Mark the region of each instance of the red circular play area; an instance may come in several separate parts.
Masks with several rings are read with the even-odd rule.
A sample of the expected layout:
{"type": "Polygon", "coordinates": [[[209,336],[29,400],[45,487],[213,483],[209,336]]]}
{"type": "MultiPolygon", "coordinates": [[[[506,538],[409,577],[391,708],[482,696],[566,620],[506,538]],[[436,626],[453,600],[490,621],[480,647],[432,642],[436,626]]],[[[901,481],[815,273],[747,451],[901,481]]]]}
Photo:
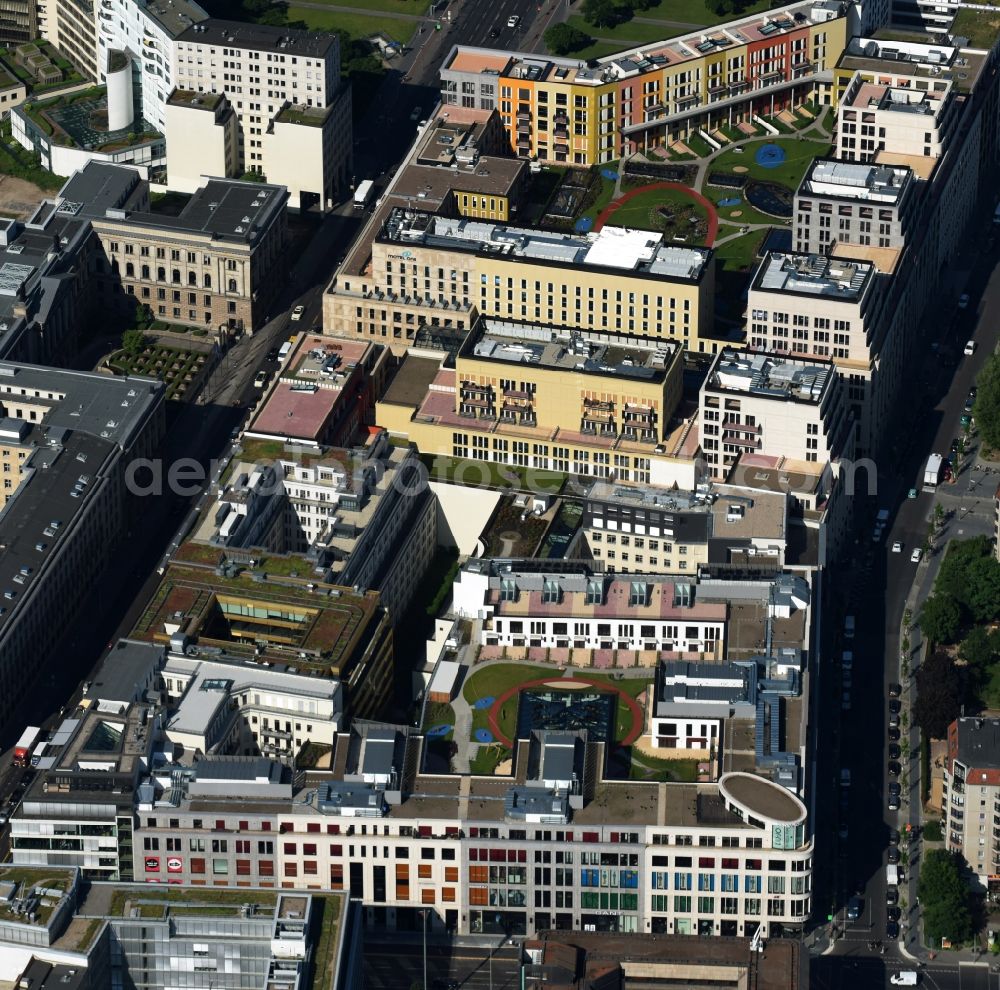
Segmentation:
{"type": "MultiPolygon", "coordinates": [[[[632,718],[632,725],[621,745],[631,746],[642,733],[644,721],[642,708],[637,701],[623,690],[606,681],[575,675],[566,683],[585,684],[607,693],[615,693],[630,711],[632,718]]],[[[525,689],[556,684],[561,680],[557,675],[521,683],[507,690],[495,700],[488,713],[488,723],[494,738],[508,747],[513,747],[513,741],[499,730],[499,714],[502,706],[513,697],[525,689]]]]}
{"type": "Polygon", "coordinates": [[[707,223],[706,246],[711,247],[714,243],[718,230],[718,215],[715,206],[700,193],[681,183],[669,182],[653,183],[629,190],[624,195],[608,204],[597,217],[593,227],[595,231],[600,230],[620,207],[624,205],[637,196],[658,189],[670,189],[680,191],[685,193],[707,211],[707,223]]]}

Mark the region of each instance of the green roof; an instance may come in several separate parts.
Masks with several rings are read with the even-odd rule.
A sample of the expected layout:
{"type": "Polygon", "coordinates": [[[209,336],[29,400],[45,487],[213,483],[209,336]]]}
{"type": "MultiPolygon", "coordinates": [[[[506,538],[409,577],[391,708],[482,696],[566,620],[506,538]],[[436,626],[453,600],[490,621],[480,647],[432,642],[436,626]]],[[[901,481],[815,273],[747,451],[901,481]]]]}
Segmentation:
{"type": "Polygon", "coordinates": [[[995,12],[962,8],[957,13],[950,32],[954,36],[960,36],[969,39],[969,47],[977,49],[990,50],[1000,35],[1000,8],[995,12]]]}

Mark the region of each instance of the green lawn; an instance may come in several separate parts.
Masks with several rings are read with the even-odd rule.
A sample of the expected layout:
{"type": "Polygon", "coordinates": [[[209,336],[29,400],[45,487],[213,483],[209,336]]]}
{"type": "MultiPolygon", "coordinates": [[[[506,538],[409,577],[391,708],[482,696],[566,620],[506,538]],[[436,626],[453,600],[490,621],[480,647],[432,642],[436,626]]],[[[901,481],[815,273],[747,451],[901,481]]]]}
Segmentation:
{"type": "Polygon", "coordinates": [[[709,171],[732,172],[737,165],[746,168],[750,178],[783,184],[794,192],[813,158],[829,154],[830,143],[793,136],[777,136],[770,142],[783,147],[786,153],[786,160],[776,168],[764,168],[757,164],[754,155],[764,142],[757,142],[747,145],[741,153],[733,149],[720,153],[711,163],[709,171]]]}
{"type": "Polygon", "coordinates": [[[647,780],[693,782],[697,779],[698,760],[670,759],[660,759],[649,756],[632,748],[632,762],[630,770],[630,779],[637,780],[647,780]]]}
{"type": "Polygon", "coordinates": [[[441,480],[478,487],[525,490],[528,480],[532,483],[530,490],[554,495],[560,492],[566,481],[566,474],[538,469],[502,465],[494,462],[468,460],[437,455],[421,455],[432,480],[441,480]]]}
{"type": "MultiPolygon", "coordinates": [[[[659,4],[645,11],[637,12],[636,16],[646,19],[677,21],[697,26],[712,25],[733,19],[733,15],[719,16],[709,9],[703,0],[662,0],[659,4]]],[[[768,9],[772,6],[768,0],[757,0],[740,11],[740,17],[768,9]]]]}
{"type": "MultiPolygon", "coordinates": [[[[745,269],[754,263],[758,249],[767,233],[766,231],[752,231],[716,247],[715,252],[718,265],[725,269],[737,271],[745,269]]],[[[720,227],[720,232],[729,229],[720,227]]]]}
{"type": "MultiPolygon", "coordinates": [[[[677,236],[689,237],[692,229],[697,226],[689,221],[696,219],[701,230],[707,233],[707,210],[691,197],[680,190],[672,189],[656,189],[636,195],[612,214],[608,222],[614,226],[659,231],[664,232],[667,239],[677,236]],[[666,207],[674,212],[674,217],[668,220],[657,212],[660,207],[666,207]]],[[[704,244],[704,235],[692,242],[704,244]]]]}
{"type": "Polygon", "coordinates": [[[970,48],[987,50],[992,46],[1000,32],[1000,12],[996,13],[969,9],[961,9],[956,16],[951,29],[953,35],[959,35],[969,38],[970,48]]]}
{"type": "Polygon", "coordinates": [[[584,60],[599,58],[614,54],[622,50],[622,45],[617,43],[611,42],[597,41],[585,48],[573,53],[574,57],[584,60]]]}
{"type": "Polygon", "coordinates": [[[344,30],[355,38],[366,38],[378,34],[404,44],[408,43],[416,28],[416,23],[393,16],[389,13],[381,13],[370,15],[338,10],[321,10],[290,5],[287,14],[289,21],[304,21],[310,29],[327,31],[344,30]]]}
{"type": "Polygon", "coordinates": [[[580,14],[570,16],[567,23],[596,38],[618,42],[618,50],[634,47],[638,45],[662,40],[671,34],[677,34],[676,29],[672,32],[662,24],[652,24],[629,21],[612,28],[598,28],[591,25],[580,14]]]}
{"type": "MultiPolygon", "coordinates": [[[[614,192],[615,182],[599,174],[597,180],[600,184],[600,188],[595,199],[587,209],[580,213],[578,218],[588,217],[594,220],[611,201],[614,192]]],[[[601,168],[611,168],[616,167],[616,163],[609,163],[601,168]]]]}
{"type": "Polygon", "coordinates": [[[511,751],[501,746],[495,745],[480,745],[475,756],[470,762],[470,769],[473,775],[492,775],[499,763],[511,757],[511,751]]]}
{"type": "Polygon", "coordinates": [[[423,728],[424,732],[438,725],[449,725],[454,726],[455,722],[455,713],[451,704],[447,704],[436,702],[431,702],[427,705],[423,728]]]}
{"type": "Polygon", "coordinates": [[[426,17],[430,4],[424,0],[366,0],[362,3],[352,3],[348,0],[312,0],[312,2],[327,3],[332,6],[352,6],[392,14],[402,14],[420,17],[426,17]]]}
{"type": "Polygon", "coordinates": [[[561,672],[557,669],[517,662],[506,664],[497,664],[481,668],[473,672],[467,679],[463,687],[463,695],[470,704],[487,696],[498,697],[511,688],[519,684],[542,677],[550,676],[554,680],[559,679],[561,672]]]}

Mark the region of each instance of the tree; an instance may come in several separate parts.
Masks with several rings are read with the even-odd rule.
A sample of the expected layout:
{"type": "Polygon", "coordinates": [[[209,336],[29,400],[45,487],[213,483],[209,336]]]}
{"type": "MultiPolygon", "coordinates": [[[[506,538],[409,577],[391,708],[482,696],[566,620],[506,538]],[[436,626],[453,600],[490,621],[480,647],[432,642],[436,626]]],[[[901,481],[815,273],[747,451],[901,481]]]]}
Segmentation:
{"type": "Polygon", "coordinates": [[[962,627],[963,612],[961,604],[950,595],[940,592],[936,592],[926,599],[920,611],[919,623],[925,638],[933,643],[950,643],[955,641],[962,627]]]}
{"type": "Polygon", "coordinates": [[[581,10],[584,18],[588,23],[596,27],[613,28],[626,19],[625,10],[617,5],[611,0],[584,0],[581,10]]]}
{"type": "Polygon", "coordinates": [[[959,648],[959,655],[967,664],[978,682],[982,683],[988,675],[990,669],[1000,658],[1000,632],[990,632],[983,626],[976,625],[972,628],[968,634],[962,641],[959,648]]]}
{"type": "Polygon", "coordinates": [[[961,695],[958,672],[950,657],[943,653],[934,653],[926,659],[917,671],[916,680],[917,695],[913,708],[913,718],[927,737],[939,739],[946,737],[949,725],[960,715],[961,695]]]}
{"type": "Polygon", "coordinates": [[[583,31],[566,23],[559,23],[551,26],[544,32],[544,42],[549,51],[554,55],[561,56],[583,49],[593,43],[593,39],[583,31]]]}
{"type": "Polygon", "coordinates": [[[123,332],[121,344],[123,349],[127,355],[134,358],[138,356],[144,349],[146,345],[146,338],[144,333],[136,327],[123,332]]]}
{"type": "Polygon", "coordinates": [[[961,602],[966,600],[968,570],[974,562],[989,555],[991,551],[989,537],[982,536],[964,540],[951,540],[934,587],[935,593],[944,593],[961,602]]]}
{"type": "Polygon", "coordinates": [[[965,941],[973,935],[973,921],[970,906],[971,893],[962,874],[961,860],[958,854],[942,849],[933,849],[925,855],[921,869],[918,891],[922,912],[925,935],[938,944],[943,937],[958,942],[965,941]]]}
{"type": "Polygon", "coordinates": [[[967,573],[967,594],[964,601],[975,622],[988,622],[1000,615],[1000,563],[991,555],[980,558],[971,564],[967,573]]]}
{"type": "Polygon", "coordinates": [[[995,450],[1000,449],[1000,355],[994,353],[990,357],[977,378],[977,394],[973,409],[973,414],[985,445],[995,450]]]}

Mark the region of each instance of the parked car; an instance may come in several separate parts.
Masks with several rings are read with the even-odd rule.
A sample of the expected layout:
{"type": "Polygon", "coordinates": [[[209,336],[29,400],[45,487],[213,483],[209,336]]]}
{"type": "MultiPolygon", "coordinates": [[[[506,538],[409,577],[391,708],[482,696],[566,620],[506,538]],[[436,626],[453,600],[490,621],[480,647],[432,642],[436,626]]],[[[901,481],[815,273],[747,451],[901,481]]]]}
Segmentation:
{"type": "Polygon", "coordinates": [[[254,379],[254,387],[259,388],[263,388],[267,380],[267,372],[262,370],[263,371],[258,372],[254,379]]]}
{"type": "Polygon", "coordinates": [[[273,347],[267,352],[266,359],[268,362],[272,362],[277,361],[279,355],[279,351],[277,347],[273,347]]]}
{"type": "Polygon", "coordinates": [[[969,340],[965,345],[962,353],[966,356],[972,356],[975,352],[977,347],[977,343],[973,340],[969,340]]]}
{"type": "Polygon", "coordinates": [[[891,743],[888,747],[888,755],[890,760],[898,760],[901,755],[901,750],[899,744],[891,743]]]}
{"type": "Polygon", "coordinates": [[[923,551],[919,548],[915,548],[912,552],[909,560],[913,563],[919,563],[922,559],[922,555],[923,551]]]}
{"type": "Polygon", "coordinates": [[[890,713],[898,714],[901,710],[901,701],[897,698],[890,698],[888,702],[888,709],[890,713]]]}
{"type": "Polygon", "coordinates": [[[890,776],[898,777],[901,773],[901,764],[896,761],[890,761],[887,766],[887,769],[890,776]]]}
{"type": "Polygon", "coordinates": [[[889,698],[899,698],[902,690],[900,683],[890,682],[888,688],[889,698]]]}
{"type": "Polygon", "coordinates": [[[305,311],[305,305],[297,305],[293,310],[291,316],[291,321],[300,321],[305,311]]]}
{"type": "Polygon", "coordinates": [[[894,886],[890,886],[886,888],[886,905],[897,905],[899,901],[899,896],[898,889],[894,886]]]}
{"type": "Polygon", "coordinates": [[[898,727],[898,719],[896,725],[893,725],[890,718],[890,724],[887,733],[887,738],[891,741],[898,742],[900,739],[900,731],[898,727]]]}
{"type": "Polygon", "coordinates": [[[960,446],[960,442],[958,438],[955,438],[951,443],[950,449],[952,454],[958,454],[960,446]]]}
{"type": "Polygon", "coordinates": [[[901,553],[903,549],[903,545],[902,541],[894,541],[892,545],[891,549],[893,553],[901,553]]]}
{"type": "Polygon", "coordinates": [[[887,921],[886,926],[886,937],[890,940],[897,940],[899,937],[899,924],[893,921],[887,921]]]}
{"type": "Polygon", "coordinates": [[[901,793],[901,785],[896,781],[890,781],[888,784],[888,794],[899,796],[901,793]]]}
{"type": "Polygon", "coordinates": [[[891,864],[898,864],[900,859],[900,852],[897,846],[890,846],[888,852],[888,862],[891,864]]]}
{"type": "Polygon", "coordinates": [[[894,828],[889,828],[889,843],[893,845],[898,845],[900,838],[900,834],[898,830],[894,828]]]}
{"type": "Polygon", "coordinates": [[[901,916],[901,910],[897,904],[892,906],[887,906],[886,913],[887,920],[894,921],[898,921],[901,916]]]}

